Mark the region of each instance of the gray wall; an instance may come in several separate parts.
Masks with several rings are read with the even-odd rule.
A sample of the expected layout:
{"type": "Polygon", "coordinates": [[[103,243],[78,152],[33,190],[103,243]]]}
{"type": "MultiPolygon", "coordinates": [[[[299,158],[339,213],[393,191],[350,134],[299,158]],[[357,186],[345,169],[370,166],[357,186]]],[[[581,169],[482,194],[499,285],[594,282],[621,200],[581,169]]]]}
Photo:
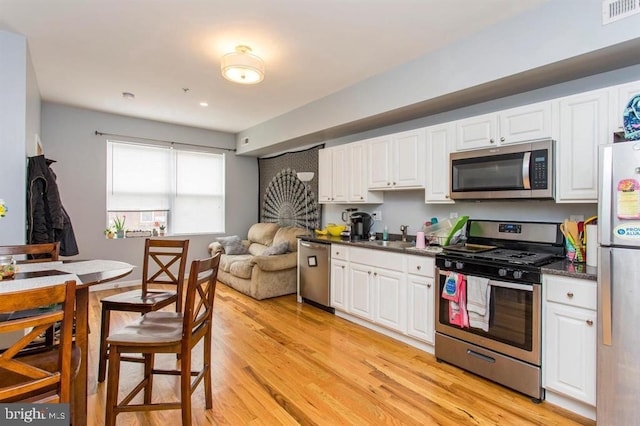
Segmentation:
{"type": "MultiPolygon", "coordinates": [[[[80,251],[78,259],[109,259],[125,261],[142,267],[143,237],[118,240],[106,240],[103,234],[106,221],[106,136],[95,136],[95,131],[201,145],[234,148],[234,139],[232,134],[115,115],[44,102],[42,106],[42,136],[46,156],[58,161],[51,167],[56,174],[63,203],[71,218],[80,251]]],[[[256,158],[236,156],[233,152],[226,152],[226,234],[235,234],[246,237],[246,233],[250,225],[256,222],[258,215],[258,171],[256,158]]],[[[189,260],[206,256],[208,245],[217,235],[205,235],[190,235],[189,260]]],[[[123,280],[130,281],[140,279],[140,268],[123,280]]]]}
{"type": "MultiPolygon", "coordinates": [[[[237,139],[237,145],[240,153],[262,152],[264,147],[280,144],[287,145],[286,141],[312,134],[405,107],[452,94],[531,70],[640,38],[640,15],[636,15],[605,26],[602,25],[602,0],[551,0],[546,3],[510,20],[499,23],[462,40],[395,68],[239,133],[237,139]],[[249,144],[242,143],[244,138],[249,138],[249,144]]],[[[578,72],[597,64],[583,63],[578,72]]],[[[546,80],[553,78],[545,73],[536,77],[546,80]]],[[[546,83],[552,84],[566,79],[546,83]]],[[[607,56],[604,61],[613,59],[607,56]]]]}
{"type": "Polygon", "coordinates": [[[26,176],[26,157],[33,154],[36,135],[40,132],[40,96],[28,49],[27,41],[24,36],[0,30],[0,146],[2,150],[2,161],[0,183],[0,198],[4,200],[9,210],[8,215],[0,220],[0,243],[5,244],[24,244],[26,240],[25,224],[26,176]]]}

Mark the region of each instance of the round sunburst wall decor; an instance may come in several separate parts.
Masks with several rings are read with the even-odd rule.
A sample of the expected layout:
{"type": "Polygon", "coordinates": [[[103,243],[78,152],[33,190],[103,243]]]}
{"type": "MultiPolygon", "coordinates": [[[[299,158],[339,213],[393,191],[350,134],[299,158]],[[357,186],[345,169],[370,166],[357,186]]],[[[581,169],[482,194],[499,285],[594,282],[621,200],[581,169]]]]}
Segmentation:
{"type": "Polygon", "coordinates": [[[295,226],[304,228],[308,225],[310,230],[318,227],[319,218],[317,204],[314,193],[311,189],[298,179],[296,170],[289,168],[281,170],[272,178],[267,187],[263,201],[261,222],[275,222],[282,226],[295,226]]]}

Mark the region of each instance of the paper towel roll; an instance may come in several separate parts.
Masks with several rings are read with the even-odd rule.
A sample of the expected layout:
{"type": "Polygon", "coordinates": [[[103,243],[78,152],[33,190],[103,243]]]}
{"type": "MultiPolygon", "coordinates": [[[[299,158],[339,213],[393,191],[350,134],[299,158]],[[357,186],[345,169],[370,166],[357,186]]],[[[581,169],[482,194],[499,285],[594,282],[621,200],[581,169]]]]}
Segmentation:
{"type": "Polygon", "coordinates": [[[598,251],[597,253],[598,245],[598,230],[597,225],[592,225],[588,224],[586,227],[586,264],[589,266],[597,266],[597,261],[598,251]]]}

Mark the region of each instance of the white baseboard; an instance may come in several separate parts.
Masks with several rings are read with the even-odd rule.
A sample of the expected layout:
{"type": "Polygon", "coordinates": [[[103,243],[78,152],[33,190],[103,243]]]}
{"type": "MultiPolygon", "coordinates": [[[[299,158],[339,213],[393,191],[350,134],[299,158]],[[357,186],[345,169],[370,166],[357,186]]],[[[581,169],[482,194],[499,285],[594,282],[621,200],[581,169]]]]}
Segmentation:
{"type": "Polygon", "coordinates": [[[90,291],[97,291],[104,290],[121,288],[138,286],[141,284],[139,280],[133,280],[131,281],[123,281],[111,282],[100,284],[95,285],[90,287],[90,291]]]}
{"type": "Polygon", "coordinates": [[[345,312],[336,310],[334,315],[370,329],[419,349],[431,354],[434,354],[434,346],[430,344],[378,325],[345,312]]]}
{"type": "Polygon", "coordinates": [[[596,408],[567,396],[562,395],[546,389],[545,394],[545,401],[549,403],[571,411],[592,420],[596,420],[596,408]]]}

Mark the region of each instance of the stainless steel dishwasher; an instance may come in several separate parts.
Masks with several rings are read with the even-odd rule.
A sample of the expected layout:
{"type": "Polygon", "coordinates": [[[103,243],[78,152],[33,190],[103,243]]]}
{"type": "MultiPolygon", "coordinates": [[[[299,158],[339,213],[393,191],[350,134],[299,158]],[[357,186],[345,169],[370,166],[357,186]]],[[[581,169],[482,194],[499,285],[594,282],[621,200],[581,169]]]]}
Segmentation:
{"type": "Polygon", "coordinates": [[[299,280],[300,296],[304,301],[327,311],[334,312],[330,305],[330,244],[319,243],[300,240],[298,269],[299,267],[299,280]]]}

